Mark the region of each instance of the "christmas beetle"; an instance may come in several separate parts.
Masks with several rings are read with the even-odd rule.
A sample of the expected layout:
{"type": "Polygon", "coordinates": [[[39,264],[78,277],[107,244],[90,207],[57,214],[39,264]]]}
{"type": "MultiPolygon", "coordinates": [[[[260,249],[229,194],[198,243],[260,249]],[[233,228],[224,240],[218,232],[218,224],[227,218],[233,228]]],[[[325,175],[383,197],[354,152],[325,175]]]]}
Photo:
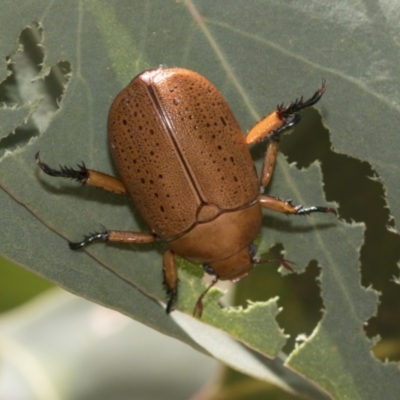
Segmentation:
{"type": "MultiPolygon", "coordinates": [[[[246,276],[254,264],[271,261],[255,259],[256,249],[253,242],[261,229],[263,208],[287,214],[306,215],[314,212],[335,213],[334,209],[321,206],[305,208],[277,198],[262,194],[272,175],[281,134],[300,121],[298,112],[318,102],[326,89],[325,81],[309,100],[298,99],[286,106],[282,105],[255,125],[245,137],[226,101],[215,87],[201,75],[187,69],[162,67],[141,72],[118,95],[111,106],[108,117],[108,135],[110,148],[121,179],[88,169],[83,164],[77,169],[62,167],[58,170],[51,168],[36,155],[36,163],[47,175],[77,179],[80,183],[98,187],[120,194],[129,194],[142,217],[150,228],[150,232],[139,232],[108,230],[86,236],[83,241],[69,244],[72,250],[79,249],[96,240],[132,243],[150,243],[160,239],[165,240],[168,246],[163,258],[163,274],[168,296],[167,313],[172,310],[178,291],[178,277],[175,254],[193,263],[202,264],[205,272],[215,277],[197,301],[192,314],[202,316],[202,298],[218,280],[238,280],[246,276]],[[247,145],[266,140],[266,151],[259,179],[247,145]]],[[[279,260],[284,267],[291,269],[287,260],[279,260]]]]}

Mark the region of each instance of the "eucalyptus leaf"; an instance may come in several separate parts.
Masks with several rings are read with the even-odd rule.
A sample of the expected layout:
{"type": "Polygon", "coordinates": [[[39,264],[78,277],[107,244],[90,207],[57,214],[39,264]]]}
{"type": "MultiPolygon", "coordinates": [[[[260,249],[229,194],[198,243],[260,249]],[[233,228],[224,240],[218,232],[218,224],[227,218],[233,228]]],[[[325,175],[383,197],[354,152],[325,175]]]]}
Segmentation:
{"type": "MultiPolygon", "coordinates": [[[[276,242],[284,245],[285,257],[296,262],[299,274],[312,259],[321,266],[320,283],[324,314],[312,334],[289,355],[287,364],[306,379],[294,374],[285,375],[269,367],[258,370],[234,357],[237,340],[270,359],[278,356],[287,337],[274,319],[279,311],[278,298],[250,305],[245,309],[221,309],[218,305],[219,291],[213,290],[206,300],[202,322],[167,316],[159,302],[165,302],[161,268],[165,244],[128,246],[95,244],[80,252],[69,251],[66,240],[79,241],[83,234],[103,229],[147,230],[129,199],[43,175],[33,159],[38,151],[45,162],[53,166],[84,163],[90,168],[117,175],[107,147],[106,132],[107,113],[114,97],[133,77],[144,69],[161,65],[178,66],[196,70],[214,83],[227,99],[245,132],[262,116],[273,110],[277,103],[313,94],[324,76],[329,88],[318,106],[331,133],[331,140],[335,151],[369,162],[385,189],[387,203],[395,223],[400,215],[398,136],[400,93],[397,82],[399,74],[398,17],[389,3],[341,1],[337,2],[221,1],[84,1],[26,2],[15,0],[0,14],[0,82],[28,70],[16,60],[22,50],[20,33],[30,25],[44,58],[36,79],[55,79],[61,89],[55,97],[59,108],[43,105],[48,112],[48,125],[38,125],[34,108],[46,94],[41,87],[34,97],[25,97],[20,84],[16,81],[19,97],[2,95],[0,157],[0,253],[76,294],[120,311],[254,376],[273,381],[285,389],[318,398],[327,398],[311,384],[311,380],[336,399],[396,399],[400,389],[398,367],[393,363],[382,363],[369,354],[372,343],[363,330],[364,323],[377,312],[378,292],[361,286],[359,252],[363,242],[363,224],[345,223],[328,214],[297,218],[265,213],[262,232],[257,241],[261,254],[276,242]],[[207,323],[232,337],[234,345],[228,339],[210,343],[207,323]],[[24,120],[33,112],[30,122],[37,129],[27,129],[24,120]]],[[[300,172],[280,155],[269,193],[305,205],[326,205],[319,162],[300,172]]],[[[190,316],[195,301],[204,288],[201,269],[179,260],[180,290],[177,309],[190,316]]],[[[262,148],[258,146],[253,152],[259,169],[262,148]]]]}

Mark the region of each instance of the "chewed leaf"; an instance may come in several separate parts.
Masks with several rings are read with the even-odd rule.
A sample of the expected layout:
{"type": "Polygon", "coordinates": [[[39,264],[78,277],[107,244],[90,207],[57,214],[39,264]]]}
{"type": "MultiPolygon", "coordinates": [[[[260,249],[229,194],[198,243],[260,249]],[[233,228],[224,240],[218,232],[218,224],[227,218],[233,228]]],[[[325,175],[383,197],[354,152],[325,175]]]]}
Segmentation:
{"type": "MultiPolygon", "coordinates": [[[[396,34],[399,22],[389,3],[355,2],[261,2],[231,1],[228,10],[225,2],[187,0],[180,2],[170,0],[139,2],[120,1],[117,8],[102,0],[71,3],[68,8],[59,0],[47,4],[14,0],[0,14],[0,83],[13,82],[13,93],[22,93],[22,82],[14,78],[23,69],[13,56],[22,53],[21,34],[29,26],[35,28],[32,63],[36,68],[33,78],[23,82],[28,88],[40,82],[51,68],[60,75],[55,93],[44,87],[55,105],[41,115],[33,106],[40,97],[36,90],[34,100],[20,96],[11,101],[0,86],[0,100],[4,104],[0,135],[0,252],[17,263],[77,294],[120,311],[254,376],[272,380],[284,388],[305,394],[304,386],[317,392],[314,385],[292,372],[289,377],[267,364],[266,357],[276,357],[285,344],[286,335],[278,321],[285,313],[276,294],[241,308],[220,307],[220,292],[214,288],[204,302],[203,320],[184,322],[204,288],[201,267],[180,263],[180,290],[177,306],[186,315],[181,319],[166,316],[164,309],[166,298],[162,282],[162,255],[166,248],[165,243],[125,246],[117,244],[93,244],[84,251],[71,252],[66,241],[78,242],[86,233],[100,230],[102,225],[109,229],[146,231],[146,227],[129,199],[43,175],[34,161],[37,151],[50,166],[84,164],[89,168],[117,176],[106,141],[108,110],[117,93],[144,69],[162,64],[193,69],[208,78],[224,95],[245,132],[261,117],[282,104],[313,93],[324,77],[329,86],[317,107],[325,119],[335,151],[368,162],[384,188],[391,215],[397,220],[400,216],[400,201],[398,149],[399,145],[400,94],[396,79],[400,75],[396,34]],[[237,341],[258,352],[252,354],[252,367],[243,366],[240,359],[234,357],[237,341]],[[209,325],[230,336],[236,345],[209,334],[209,325]],[[27,135],[18,130],[29,115],[27,135]],[[14,128],[17,140],[9,143],[14,128]],[[15,68],[10,68],[10,60],[15,60],[15,68]]],[[[336,398],[396,398],[400,380],[396,364],[376,361],[369,353],[372,343],[363,330],[364,324],[377,312],[378,292],[362,286],[369,284],[360,266],[360,250],[368,248],[368,236],[362,224],[346,223],[331,214],[317,214],[299,217],[264,213],[262,232],[257,240],[260,257],[274,244],[279,243],[284,249],[283,258],[294,262],[293,270],[300,274],[310,262],[314,263],[323,312],[309,336],[289,355],[288,364],[336,398]]],[[[291,200],[295,205],[341,207],[324,197],[325,164],[316,162],[301,172],[280,156],[268,194],[291,200]]],[[[398,239],[393,221],[390,226],[392,239],[379,242],[382,252],[398,255],[398,239]]],[[[254,153],[258,169],[265,147],[260,143],[254,153]]],[[[285,286],[285,277],[275,276],[274,284],[285,286]]],[[[253,285],[261,290],[266,283],[260,279],[253,285]]],[[[245,299],[254,300],[256,296],[250,292],[245,299]]],[[[280,268],[274,264],[257,268],[280,268]]],[[[328,396],[318,391],[319,399],[328,396]]],[[[359,200],[368,203],[368,196],[359,200]]]]}
{"type": "Polygon", "coordinates": [[[5,106],[0,109],[0,119],[2,122],[0,128],[0,140],[5,138],[14,132],[16,128],[26,123],[29,118],[36,110],[40,102],[40,99],[34,103],[22,106],[17,108],[17,107],[10,108],[5,106]]]}

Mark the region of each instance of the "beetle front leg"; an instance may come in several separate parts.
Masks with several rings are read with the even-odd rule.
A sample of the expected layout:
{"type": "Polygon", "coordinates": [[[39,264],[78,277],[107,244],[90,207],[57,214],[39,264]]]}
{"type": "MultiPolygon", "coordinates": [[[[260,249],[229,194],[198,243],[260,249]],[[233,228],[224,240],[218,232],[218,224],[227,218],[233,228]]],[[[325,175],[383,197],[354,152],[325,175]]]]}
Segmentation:
{"type": "Polygon", "coordinates": [[[267,138],[268,142],[264,158],[262,170],[260,178],[260,190],[262,193],[264,188],[270,181],[275,163],[278,146],[281,135],[300,121],[300,117],[297,113],[304,109],[313,105],[319,101],[326,89],[326,81],[323,79],[321,88],[316,91],[312,97],[303,102],[303,97],[294,101],[287,106],[279,105],[275,111],[261,120],[251,129],[246,137],[246,144],[253,144],[267,138]]]}
{"type": "Polygon", "coordinates": [[[105,190],[119,194],[126,194],[126,189],[123,183],[116,178],[106,174],[88,169],[86,167],[84,163],[78,165],[78,169],[74,169],[69,167],[61,166],[59,170],[52,168],[40,160],[39,153],[38,151],[35,156],[36,162],[42,170],[42,171],[51,176],[69,178],[74,179],[81,183],[101,188],[105,190]]]}
{"type": "Polygon", "coordinates": [[[174,254],[170,249],[164,253],[163,263],[163,267],[164,283],[166,287],[167,294],[169,297],[166,309],[166,311],[168,314],[173,310],[173,306],[176,301],[178,292],[178,273],[174,254]]]}
{"type": "Polygon", "coordinates": [[[261,195],[257,197],[261,207],[274,211],[287,214],[298,215],[308,215],[315,212],[332,213],[336,215],[337,214],[336,209],[322,206],[314,206],[306,208],[300,205],[295,207],[290,200],[284,200],[270,196],[261,195]]]}

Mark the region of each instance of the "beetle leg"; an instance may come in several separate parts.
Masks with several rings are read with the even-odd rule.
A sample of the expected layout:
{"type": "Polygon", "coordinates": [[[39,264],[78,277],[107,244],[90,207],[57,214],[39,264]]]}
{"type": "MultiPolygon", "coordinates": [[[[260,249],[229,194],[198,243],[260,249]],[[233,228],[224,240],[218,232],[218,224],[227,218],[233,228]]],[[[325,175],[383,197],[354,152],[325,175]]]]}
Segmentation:
{"type": "Polygon", "coordinates": [[[203,303],[202,301],[204,297],[208,292],[218,281],[218,277],[216,276],[215,276],[209,286],[205,289],[196,302],[195,306],[193,310],[193,317],[199,316],[197,317],[201,318],[203,310],[203,303]]]}
{"type": "Polygon", "coordinates": [[[300,117],[297,113],[304,109],[313,105],[319,101],[326,89],[326,81],[323,79],[321,88],[316,91],[312,97],[304,101],[302,97],[289,104],[288,106],[278,105],[276,111],[267,116],[257,123],[253,127],[246,136],[246,143],[251,144],[256,143],[266,138],[268,139],[260,180],[260,191],[262,192],[264,187],[268,184],[271,178],[276,158],[276,154],[278,150],[279,142],[282,133],[291,128],[300,121],[300,117]]]}
{"type": "Polygon", "coordinates": [[[314,212],[332,213],[336,215],[337,214],[336,209],[322,206],[314,206],[306,208],[303,208],[303,206],[294,206],[290,200],[283,200],[271,196],[261,195],[257,197],[261,207],[274,211],[287,214],[302,215],[308,215],[314,212]]]}
{"type": "Polygon", "coordinates": [[[98,187],[118,194],[126,194],[126,189],[123,183],[115,177],[99,172],[87,169],[84,163],[77,165],[79,169],[75,169],[64,166],[60,166],[59,170],[54,169],[42,161],[39,156],[39,152],[36,152],[35,159],[40,168],[47,174],[51,176],[75,179],[82,184],[98,187]]]}
{"type": "MultiPolygon", "coordinates": [[[[251,144],[256,143],[271,135],[274,131],[283,126],[287,129],[289,127],[284,125],[288,124],[288,119],[305,108],[315,105],[320,99],[324,93],[327,87],[325,79],[323,79],[321,88],[316,91],[312,97],[304,101],[302,97],[292,102],[286,107],[283,103],[278,105],[276,110],[262,119],[252,127],[246,137],[246,143],[251,144]]],[[[296,123],[300,121],[297,119],[296,123]]]]}
{"type": "Polygon", "coordinates": [[[292,264],[296,265],[295,264],[295,263],[289,260],[283,259],[252,259],[252,263],[257,265],[261,264],[272,263],[272,262],[276,263],[280,263],[283,267],[292,272],[294,272],[293,268],[289,265],[292,264]]]}
{"type": "Polygon", "coordinates": [[[272,177],[274,167],[279,146],[279,142],[281,134],[292,127],[300,121],[300,117],[297,113],[290,121],[285,123],[281,126],[270,133],[268,137],[268,141],[263,161],[260,178],[260,192],[262,193],[270,181],[272,177]]]}
{"type": "Polygon", "coordinates": [[[173,306],[176,301],[178,292],[177,287],[178,289],[178,275],[176,263],[175,259],[174,254],[170,249],[164,253],[163,263],[163,267],[164,283],[166,287],[167,294],[169,297],[166,310],[168,314],[173,310],[173,306]]]}
{"type": "Polygon", "coordinates": [[[104,230],[103,232],[91,233],[84,238],[81,242],[69,242],[69,247],[73,250],[77,250],[89,244],[94,241],[106,241],[128,243],[149,243],[153,242],[158,238],[153,234],[151,233],[141,232],[123,231],[111,230],[104,230]]]}

